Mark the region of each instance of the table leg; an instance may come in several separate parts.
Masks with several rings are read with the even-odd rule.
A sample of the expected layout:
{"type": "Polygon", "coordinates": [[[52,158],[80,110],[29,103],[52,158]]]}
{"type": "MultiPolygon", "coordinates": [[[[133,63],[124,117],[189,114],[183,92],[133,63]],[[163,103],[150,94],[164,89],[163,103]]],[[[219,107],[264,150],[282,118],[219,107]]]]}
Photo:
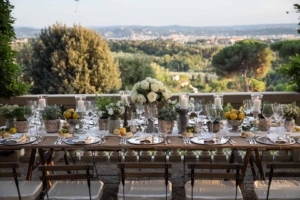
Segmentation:
{"type": "Polygon", "coordinates": [[[258,167],[261,179],[261,180],[265,180],[264,172],[263,169],[261,160],[258,149],[254,149],[256,157],[257,164],[257,168],[258,167]]]}
{"type": "Polygon", "coordinates": [[[27,181],[31,181],[32,173],[35,162],[36,150],[34,147],[32,150],[31,148],[31,153],[30,157],[29,162],[27,173],[26,179],[27,181]]]}
{"type": "Polygon", "coordinates": [[[249,160],[251,155],[252,149],[250,148],[246,150],[246,154],[244,158],[244,164],[242,168],[242,176],[240,182],[240,189],[242,186],[244,178],[247,168],[249,160]]]}

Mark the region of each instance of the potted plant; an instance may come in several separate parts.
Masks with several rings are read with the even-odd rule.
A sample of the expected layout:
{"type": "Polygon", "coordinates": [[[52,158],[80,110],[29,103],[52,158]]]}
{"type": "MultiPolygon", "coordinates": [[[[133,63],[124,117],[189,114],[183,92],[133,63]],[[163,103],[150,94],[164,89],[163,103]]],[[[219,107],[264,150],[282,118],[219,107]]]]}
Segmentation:
{"type": "Polygon", "coordinates": [[[51,106],[45,106],[42,112],[42,119],[44,120],[45,128],[48,133],[57,133],[60,127],[60,121],[61,111],[60,107],[59,107],[55,105],[51,106]]]}
{"type": "Polygon", "coordinates": [[[95,105],[96,109],[96,114],[98,115],[99,119],[98,124],[99,122],[99,130],[104,130],[108,129],[106,128],[108,123],[108,116],[109,118],[108,112],[106,108],[106,106],[107,106],[111,103],[111,99],[108,97],[102,96],[98,96],[96,95],[95,105]]]}
{"type": "Polygon", "coordinates": [[[174,106],[175,106],[176,101],[174,101],[168,100],[166,105],[160,110],[159,109],[158,116],[158,123],[159,131],[168,133],[172,133],[174,124],[174,122],[177,118],[177,113],[174,106]]]}
{"type": "Polygon", "coordinates": [[[114,100],[113,102],[106,106],[106,109],[109,116],[108,121],[108,129],[109,133],[113,134],[115,129],[120,128],[120,123],[119,116],[123,114],[125,111],[125,106],[123,102],[121,101],[116,101],[114,100]]]}
{"type": "Polygon", "coordinates": [[[13,114],[15,118],[15,122],[16,128],[19,133],[23,133],[28,131],[29,122],[27,120],[25,116],[26,115],[32,115],[32,113],[33,111],[27,107],[22,106],[18,106],[14,108],[13,114]]]}
{"type": "Polygon", "coordinates": [[[296,102],[294,102],[290,104],[283,104],[281,105],[283,110],[284,116],[284,121],[283,125],[286,130],[286,131],[290,132],[294,130],[295,124],[295,117],[300,115],[300,109],[297,105],[296,107],[296,102]]]}
{"type": "Polygon", "coordinates": [[[14,115],[13,113],[15,108],[19,106],[17,105],[9,105],[5,104],[7,105],[1,105],[0,108],[0,116],[4,117],[5,119],[6,117],[6,121],[5,125],[7,129],[9,129],[13,127],[15,127],[14,115]]]}

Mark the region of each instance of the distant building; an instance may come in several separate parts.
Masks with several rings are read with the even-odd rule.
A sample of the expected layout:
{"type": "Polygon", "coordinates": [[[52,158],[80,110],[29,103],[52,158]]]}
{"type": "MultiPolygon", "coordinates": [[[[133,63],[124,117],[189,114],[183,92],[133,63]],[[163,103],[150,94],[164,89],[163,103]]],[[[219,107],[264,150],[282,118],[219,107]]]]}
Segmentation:
{"type": "Polygon", "coordinates": [[[173,75],[172,77],[172,81],[179,81],[180,80],[180,76],[178,75],[173,75]]]}

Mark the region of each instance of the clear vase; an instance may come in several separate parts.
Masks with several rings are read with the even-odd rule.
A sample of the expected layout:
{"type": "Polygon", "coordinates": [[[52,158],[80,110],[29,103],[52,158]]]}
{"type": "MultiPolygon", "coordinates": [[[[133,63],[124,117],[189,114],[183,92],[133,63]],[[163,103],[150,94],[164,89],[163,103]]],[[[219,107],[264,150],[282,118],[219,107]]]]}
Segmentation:
{"type": "Polygon", "coordinates": [[[15,127],[15,120],[13,119],[7,119],[5,124],[6,128],[7,129],[11,129],[9,128],[15,127]]]}
{"type": "Polygon", "coordinates": [[[293,132],[295,125],[295,120],[292,118],[285,118],[283,125],[286,131],[289,132],[293,132]]]}
{"type": "Polygon", "coordinates": [[[114,130],[117,129],[121,128],[120,127],[120,120],[118,119],[110,119],[109,117],[108,122],[108,130],[110,134],[114,134],[114,130]]]}
{"type": "Polygon", "coordinates": [[[68,124],[68,132],[73,135],[71,136],[74,137],[74,131],[76,127],[77,123],[78,125],[79,120],[77,119],[68,119],[66,120],[68,124]]]}

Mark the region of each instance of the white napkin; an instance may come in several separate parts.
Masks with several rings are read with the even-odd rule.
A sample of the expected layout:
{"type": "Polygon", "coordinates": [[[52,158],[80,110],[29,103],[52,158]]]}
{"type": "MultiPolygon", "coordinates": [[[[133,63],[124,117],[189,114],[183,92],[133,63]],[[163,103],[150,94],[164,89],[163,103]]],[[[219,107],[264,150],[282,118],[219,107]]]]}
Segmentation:
{"type": "Polygon", "coordinates": [[[285,139],[279,139],[277,134],[273,133],[271,133],[266,136],[269,137],[270,140],[277,144],[283,144],[287,143],[287,140],[285,139]]]}
{"type": "Polygon", "coordinates": [[[93,138],[89,136],[88,136],[84,138],[81,137],[77,139],[74,139],[73,142],[75,144],[87,144],[92,142],[93,140],[93,138]]]}
{"type": "Polygon", "coordinates": [[[6,140],[6,143],[11,144],[16,144],[25,140],[26,140],[26,134],[22,134],[18,133],[20,134],[16,134],[11,137],[11,138],[6,140]]]}

